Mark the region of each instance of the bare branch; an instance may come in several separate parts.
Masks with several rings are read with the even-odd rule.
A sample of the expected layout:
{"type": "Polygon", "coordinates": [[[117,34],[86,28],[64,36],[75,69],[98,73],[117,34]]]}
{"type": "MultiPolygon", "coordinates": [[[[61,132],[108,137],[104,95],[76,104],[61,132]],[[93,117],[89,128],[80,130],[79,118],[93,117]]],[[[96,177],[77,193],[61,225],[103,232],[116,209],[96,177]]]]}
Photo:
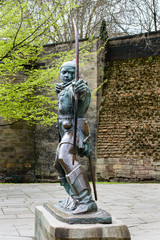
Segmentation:
{"type": "Polygon", "coordinates": [[[0,127],[9,126],[11,126],[17,123],[22,121],[22,119],[21,119],[19,120],[18,120],[14,122],[6,124],[0,124],[0,127]]]}

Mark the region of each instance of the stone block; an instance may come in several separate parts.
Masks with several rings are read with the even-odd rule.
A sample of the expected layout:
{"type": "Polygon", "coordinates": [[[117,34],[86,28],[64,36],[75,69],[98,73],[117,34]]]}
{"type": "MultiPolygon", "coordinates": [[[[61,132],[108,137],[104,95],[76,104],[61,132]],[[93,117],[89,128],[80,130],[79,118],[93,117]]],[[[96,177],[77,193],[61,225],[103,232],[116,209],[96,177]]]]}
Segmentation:
{"type": "Polygon", "coordinates": [[[157,181],[160,181],[160,174],[157,174],[157,179],[156,177],[157,181]]]}
{"type": "Polygon", "coordinates": [[[113,169],[117,170],[122,168],[122,165],[120,164],[115,164],[113,167],[113,169]]]}
{"type": "Polygon", "coordinates": [[[74,240],[102,240],[129,240],[131,239],[129,231],[127,227],[122,222],[115,219],[113,219],[113,223],[111,224],[74,224],[74,225],[62,222],[58,220],[52,215],[42,206],[38,206],[37,208],[36,206],[35,217],[35,236],[37,240],[62,240],[60,239],[67,240],[67,239],[74,240]]]}
{"type": "Polygon", "coordinates": [[[97,165],[103,165],[104,163],[104,158],[98,158],[97,161],[97,165]]]}
{"type": "Polygon", "coordinates": [[[160,171],[160,166],[156,166],[156,171],[160,171]]]}

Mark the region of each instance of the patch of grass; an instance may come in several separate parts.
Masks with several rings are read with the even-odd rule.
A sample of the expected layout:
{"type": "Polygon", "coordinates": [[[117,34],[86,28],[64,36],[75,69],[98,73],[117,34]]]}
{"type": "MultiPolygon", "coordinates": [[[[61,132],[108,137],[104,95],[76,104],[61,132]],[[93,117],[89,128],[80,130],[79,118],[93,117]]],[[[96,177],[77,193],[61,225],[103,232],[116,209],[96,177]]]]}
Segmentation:
{"type": "Polygon", "coordinates": [[[96,184],[160,184],[160,182],[158,181],[150,181],[152,182],[148,181],[143,181],[141,182],[96,182],[96,184]]]}
{"type": "Polygon", "coordinates": [[[96,184],[126,184],[130,182],[128,182],[96,182],[96,184]]]}

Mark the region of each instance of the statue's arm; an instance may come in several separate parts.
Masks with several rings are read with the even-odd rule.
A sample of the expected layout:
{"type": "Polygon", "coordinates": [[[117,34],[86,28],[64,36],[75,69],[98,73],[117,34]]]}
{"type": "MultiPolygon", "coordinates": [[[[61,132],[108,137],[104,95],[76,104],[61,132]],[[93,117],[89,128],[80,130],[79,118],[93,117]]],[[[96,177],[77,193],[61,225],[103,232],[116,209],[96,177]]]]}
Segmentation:
{"type": "Polygon", "coordinates": [[[90,101],[91,95],[91,93],[88,87],[86,82],[85,82],[81,79],[80,78],[77,82],[73,82],[72,86],[71,91],[72,98],[74,98],[74,94],[78,93],[78,99],[83,101],[85,102],[88,98],[90,101]]]}
{"type": "Polygon", "coordinates": [[[62,83],[56,83],[55,93],[56,91],[56,93],[60,93],[62,89],[62,83]]]}

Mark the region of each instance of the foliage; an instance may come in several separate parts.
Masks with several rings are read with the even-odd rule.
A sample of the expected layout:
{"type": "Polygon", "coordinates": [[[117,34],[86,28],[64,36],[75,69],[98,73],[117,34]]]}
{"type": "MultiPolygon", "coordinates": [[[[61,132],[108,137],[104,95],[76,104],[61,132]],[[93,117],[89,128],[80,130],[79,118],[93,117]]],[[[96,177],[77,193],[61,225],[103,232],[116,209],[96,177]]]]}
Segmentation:
{"type": "MultiPolygon", "coordinates": [[[[58,78],[60,65],[65,61],[75,58],[74,51],[46,54],[43,49],[43,45],[51,42],[68,41],[74,40],[74,33],[72,21],[73,16],[76,21],[80,38],[87,38],[93,36],[99,35],[99,30],[101,25],[101,35],[105,31],[109,36],[113,36],[137,33],[147,31],[158,30],[160,15],[159,0],[111,0],[45,0],[1,0],[0,3],[0,99],[0,116],[11,121],[17,121],[21,119],[31,123],[41,122],[43,124],[52,124],[56,119],[56,111],[57,105],[55,100],[53,88],[55,79],[58,78]],[[18,73],[21,73],[23,81],[18,80],[18,73]],[[44,60],[49,64],[43,68],[44,60]],[[47,88],[47,93],[43,93],[47,88]]],[[[81,47],[81,63],[84,62],[89,55],[89,50],[93,41],[92,37],[89,42],[81,47]]],[[[145,37],[146,45],[150,44],[145,37]]]]}
{"type": "MultiPolygon", "coordinates": [[[[46,54],[43,49],[44,44],[50,41],[50,29],[54,27],[54,35],[57,35],[62,28],[61,21],[58,20],[61,19],[73,8],[77,6],[72,0],[67,0],[67,5],[65,0],[49,1],[44,1],[36,0],[32,1],[26,0],[9,0],[0,2],[0,16],[1,20],[0,27],[0,116],[10,121],[11,122],[20,120],[24,120],[31,124],[39,122],[45,125],[51,125],[56,119],[57,115],[56,113],[57,105],[53,88],[54,88],[54,82],[57,78],[59,74],[59,69],[62,63],[75,57],[74,51],[67,52],[62,52],[46,54]],[[46,59],[49,65],[44,68],[41,66],[46,59]]],[[[82,61],[87,56],[93,41],[90,41],[80,48],[83,54],[82,61]]]]}
{"type": "Polygon", "coordinates": [[[98,90],[102,88],[104,84],[106,84],[108,81],[108,79],[105,79],[92,93],[92,97],[96,96],[95,95],[98,91],[98,90]]]}
{"type": "Polygon", "coordinates": [[[112,34],[115,32],[116,37],[119,31],[119,35],[137,34],[147,32],[156,31],[160,30],[160,0],[112,0],[112,6],[109,11],[109,17],[108,22],[111,22],[110,26],[112,29],[112,34]]]}
{"type": "Polygon", "coordinates": [[[156,31],[160,30],[160,0],[74,0],[73,2],[78,5],[76,8],[72,8],[68,13],[63,16],[63,20],[61,20],[62,26],[63,26],[59,34],[55,36],[51,34],[53,42],[59,39],[59,41],[70,41],[74,36],[74,32],[72,24],[72,18],[74,17],[76,21],[78,28],[80,38],[87,38],[92,35],[99,36],[99,31],[102,21],[106,21],[106,27],[109,37],[114,37],[131,34],[137,34],[147,32],[156,31]],[[67,31],[64,30],[67,29],[67,31]]]}

